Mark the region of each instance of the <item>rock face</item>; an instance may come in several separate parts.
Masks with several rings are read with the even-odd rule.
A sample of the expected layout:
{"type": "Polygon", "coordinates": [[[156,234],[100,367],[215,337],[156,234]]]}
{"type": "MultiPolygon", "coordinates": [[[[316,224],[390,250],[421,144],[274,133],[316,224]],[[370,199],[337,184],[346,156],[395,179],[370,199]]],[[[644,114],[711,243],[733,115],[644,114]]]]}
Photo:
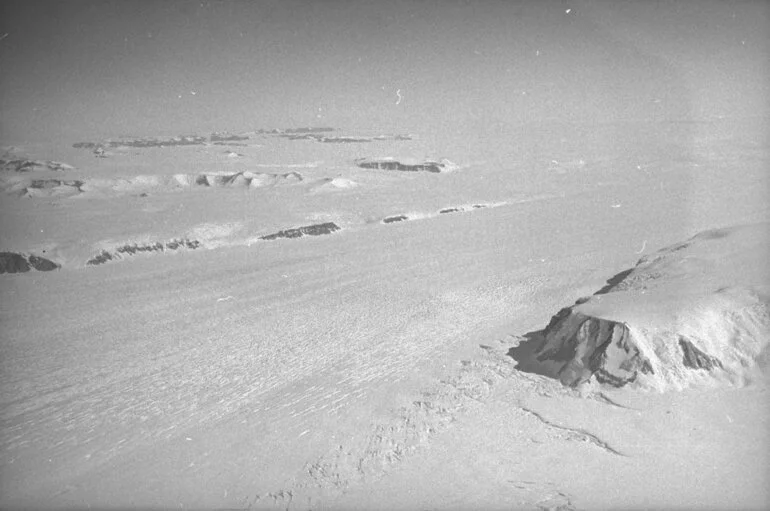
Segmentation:
{"type": "Polygon", "coordinates": [[[592,380],[619,388],[629,384],[661,390],[686,387],[695,384],[725,383],[740,386],[753,378],[767,363],[768,343],[770,339],[770,270],[765,262],[770,259],[770,224],[706,231],[685,242],[661,250],[640,260],[635,267],[616,276],[598,293],[559,311],[543,331],[542,342],[535,354],[538,361],[552,368],[551,372],[566,385],[574,386],[592,380]]]}
{"type": "Polygon", "coordinates": [[[341,229],[334,223],[328,222],[322,224],[318,224],[285,230],[272,234],[261,237],[262,240],[273,240],[281,238],[298,238],[304,236],[315,236],[327,234],[330,234],[341,229]]]}
{"type": "Polygon", "coordinates": [[[11,252],[0,252],[0,274],[5,273],[24,273],[29,272],[31,268],[40,271],[52,271],[61,267],[52,261],[35,255],[26,256],[22,254],[11,252]]]}
{"type": "Polygon", "coordinates": [[[548,360],[564,364],[559,373],[560,380],[566,385],[576,385],[595,377],[597,381],[619,387],[636,380],[640,374],[654,374],[650,361],[641,353],[629,328],[625,324],[593,317],[568,309],[563,309],[554,319],[546,330],[547,345],[543,347],[538,356],[539,361],[548,360]]]}

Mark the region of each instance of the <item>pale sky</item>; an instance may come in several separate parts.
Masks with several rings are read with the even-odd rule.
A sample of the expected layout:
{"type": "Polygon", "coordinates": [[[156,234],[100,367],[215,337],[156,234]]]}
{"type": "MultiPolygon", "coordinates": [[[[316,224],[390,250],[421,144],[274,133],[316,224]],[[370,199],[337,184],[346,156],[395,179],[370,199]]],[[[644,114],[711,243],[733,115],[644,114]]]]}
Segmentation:
{"type": "Polygon", "coordinates": [[[64,1],[2,0],[0,16],[0,136],[5,140],[81,139],[125,135],[160,135],[314,125],[376,127],[408,131],[459,124],[470,128],[493,122],[668,120],[767,115],[770,78],[770,2],[692,1],[581,2],[563,1],[289,1],[64,1]]]}

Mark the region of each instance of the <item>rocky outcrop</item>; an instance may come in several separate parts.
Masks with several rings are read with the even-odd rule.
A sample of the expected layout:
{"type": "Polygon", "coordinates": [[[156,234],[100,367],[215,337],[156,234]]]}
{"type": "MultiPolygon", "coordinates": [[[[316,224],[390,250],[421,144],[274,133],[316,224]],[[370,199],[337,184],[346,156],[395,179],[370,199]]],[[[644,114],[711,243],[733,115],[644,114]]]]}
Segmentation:
{"type": "Polygon", "coordinates": [[[339,136],[329,137],[314,133],[308,133],[294,134],[285,133],[277,135],[291,140],[311,140],[322,143],[363,143],[372,142],[374,138],[368,137],[344,136],[339,136]]]}
{"type": "Polygon", "coordinates": [[[413,139],[412,135],[397,134],[395,135],[379,135],[372,138],[375,140],[385,140],[406,141],[413,139]]]}
{"type": "Polygon", "coordinates": [[[200,174],[192,176],[188,175],[177,175],[179,184],[188,183],[192,183],[198,186],[215,187],[240,187],[255,188],[286,183],[294,183],[303,181],[303,176],[297,172],[292,172],[281,174],[255,173],[246,171],[235,173],[218,173],[200,174]]]}
{"type": "Polygon", "coordinates": [[[141,244],[135,243],[126,244],[115,248],[110,251],[104,250],[90,259],[86,263],[87,266],[94,266],[103,264],[108,262],[122,259],[128,256],[145,253],[161,253],[169,251],[176,251],[182,249],[194,250],[201,247],[201,243],[196,240],[190,240],[186,238],[181,238],[164,242],[144,243],[141,244]]]}
{"type": "Polygon", "coordinates": [[[292,128],[284,129],[283,132],[288,133],[311,133],[332,132],[337,130],[331,127],[300,127],[298,128],[292,128]]]}
{"type": "MultiPolygon", "coordinates": [[[[301,183],[304,179],[303,175],[295,171],[279,174],[244,171],[242,172],[217,172],[194,174],[154,175],[140,175],[129,178],[82,180],[32,179],[17,177],[0,182],[0,189],[8,193],[31,197],[69,196],[89,192],[125,193],[153,191],[169,191],[180,188],[193,187],[201,187],[216,188],[225,187],[253,189],[301,183]]],[[[338,180],[337,185],[344,187],[344,180],[338,180]]]]}
{"type": "Polygon", "coordinates": [[[650,361],[641,353],[631,332],[626,324],[588,316],[566,308],[558,314],[545,331],[546,341],[537,358],[541,361],[547,360],[564,364],[558,373],[560,381],[566,385],[575,386],[594,377],[601,383],[606,383],[616,387],[621,387],[636,380],[640,374],[654,374],[650,361]]]}
{"type": "Polygon", "coordinates": [[[29,272],[31,268],[40,271],[51,271],[60,268],[60,265],[48,259],[31,254],[27,255],[11,252],[0,252],[0,274],[7,273],[24,273],[29,272]]]}
{"type": "Polygon", "coordinates": [[[320,128],[318,129],[276,130],[272,130],[268,132],[261,132],[264,134],[270,134],[291,140],[310,140],[322,143],[332,143],[336,144],[353,143],[368,143],[376,141],[383,141],[390,140],[399,141],[412,140],[412,135],[382,135],[372,136],[350,135],[328,136],[323,133],[336,130],[329,128],[320,128]]]}
{"type": "Polygon", "coordinates": [[[641,259],[636,266],[615,276],[599,292],[559,311],[542,332],[535,354],[536,360],[549,370],[543,373],[557,377],[564,385],[574,386],[592,380],[615,387],[634,385],[662,390],[700,384],[722,383],[740,385],[751,380],[764,363],[770,340],[770,277],[764,266],[770,254],[770,224],[705,231],[686,242],[668,247],[641,259]]]}
{"type": "Polygon", "coordinates": [[[323,143],[366,143],[374,141],[371,137],[369,137],[343,136],[337,137],[323,137],[317,140],[323,143]]]}
{"type": "Polygon", "coordinates": [[[393,216],[387,217],[383,219],[383,223],[394,223],[408,220],[408,217],[404,215],[395,215],[397,216],[393,216]]]}
{"type": "Polygon", "coordinates": [[[36,179],[31,181],[28,188],[37,189],[50,189],[60,187],[72,187],[78,190],[83,186],[84,182],[80,180],[69,180],[47,179],[36,179]]]}
{"type": "Polygon", "coordinates": [[[281,238],[299,238],[305,236],[316,236],[330,234],[341,229],[334,223],[328,221],[327,223],[311,225],[302,227],[279,231],[279,232],[261,237],[262,240],[273,240],[281,238]]]}
{"type": "Polygon", "coordinates": [[[388,170],[411,172],[417,172],[421,171],[435,173],[447,172],[452,170],[456,170],[457,166],[448,160],[442,159],[441,161],[427,160],[423,162],[413,162],[406,160],[401,161],[389,158],[381,159],[360,159],[355,162],[358,167],[367,169],[388,170]]]}
{"type": "Polygon", "coordinates": [[[315,140],[317,141],[326,138],[322,135],[314,133],[281,133],[276,136],[283,138],[286,138],[290,140],[315,140]]]}
{"type": "Polygon", "coordinates": [[[166,137],[156,137],[129,139],[109,140],[101,142],[80,142],[73,144],[73,148],[79,148],[95,150],[107,147],[113,148],[122,147],[131,147],[140,148],[161,147],[199,145],[204,145],[207,141],[205,137],[193,135],[188,136],[166,137]]]}
{"type": "Polygon", "coordinates": [[[246,135],[241,135],[231,134],[227,132],[215,132],[210,135],[210,142],[218,142],[241,141],[247,140],[250,138],[246,135]]]}
{"type": "Polygon", "coordinates": [[[272,129],[259,129],[256,133],[265,135],[297,134],[314,133],[319,133],[332,132],[337,130],[331,127],[300,127],[298,128],[294,128],[280,129],[276,128],[272,129]]]}
{"type": "Polygon", "coordinates": [[[41,171],[63,171],[74,170],[75,167],[62,162],[47,160],[43,161],[39,160],[17,159],[8,160],[0,159],[0,169],[3,171],[18,172],[41,171]]]}

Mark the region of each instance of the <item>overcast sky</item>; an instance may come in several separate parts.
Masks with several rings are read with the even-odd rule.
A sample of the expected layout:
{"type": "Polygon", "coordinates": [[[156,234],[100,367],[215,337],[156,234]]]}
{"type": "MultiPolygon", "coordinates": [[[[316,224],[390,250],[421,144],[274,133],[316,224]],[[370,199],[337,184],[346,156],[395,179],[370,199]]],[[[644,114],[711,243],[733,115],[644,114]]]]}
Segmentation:
{"type": "Polygon", "coordinates": [[[414,130],[458,124],[470,127],[493,122],[522,123],[549,119],[590,122],[641,119],[666,120],[767,114],[770,50],[770,2],[690,1],[585,2],[497,1],[248,1],[1,1],[0,28],[0,137],[11,140],[171,134],[313,125],[414,130]]]}

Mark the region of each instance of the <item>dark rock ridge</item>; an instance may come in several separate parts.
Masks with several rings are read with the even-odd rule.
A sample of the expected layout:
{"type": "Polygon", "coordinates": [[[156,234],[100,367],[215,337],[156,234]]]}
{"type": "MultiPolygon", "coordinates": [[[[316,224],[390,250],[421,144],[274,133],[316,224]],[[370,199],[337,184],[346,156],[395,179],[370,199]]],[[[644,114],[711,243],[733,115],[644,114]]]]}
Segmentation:
{"type": "Polygon", "coordinates": [[[227,132],[215,132],[210,135],[210,141],[215,142],[238,141],[248,140],[250,138],[246,135],[241,135],[231,134],[227,132]]]}
{"type": "Polygon", "coordinates": [[[438,161],[428,160],[421,163],[406,163],[392,159],[368,159],[359,159],[355,161],[356,165],[361,168],[383,170],[392,170],[410,172],[415,172],[422,171],[434,173],[441,173],[456,168],[453,164],[447,160],[438,161]]]}
{"type": "Polygon", "coordinates": [[[3,171],[22,172],[36,171],[41,170],[60,171],[73,170],[75,167],[62,162],[47,160],[46,161],[36,160],[18,159],[8,160],[0,159],[0,167],[3,171]]]}
{"type": "Polygon", "coordinates": [[[79,192],[84,183],[82,180],[69,180],[47,179],[35,179],[30,182],[29,188],[36,189],[50,189],[63,186],[76,188],[79,192]]]}
{"type": "Polygon", "coordinates": [[[101,142],[80,142],[73,144],[73,148],[79,148],[96,150],[102,148],[108,147],[112,148],[121,147],[131,147],[142,148],[159,147],[178,146],[201,145],[206,143],[207,139],[201,136],[191,135],[189,136],[165,137],[156,137],[116,140],[108,140],[101,142]]]}
{"type": "Polygon", "coordinates": [[[404,215],[396,215],[398,216],[393,216],[387,217],[383,219],[383,223],[387,223],[385,224],[399,222],[408,220],[408,217],[404,215]]]}
{"type": "Polygon", "coordinates": [[[408,135],[381,135],[372,137],[366,136],[327,136],[316,133],[278,133],[277,136],[293,140],[311,140],[322,143],[369,143],[375,141],[394,140],[401,141],[413,139],[408,135]]]}
{"type": "Polygon", "coordinates": [[[311,140],[323,143],[365,143],[372,142],[374,138],[368,137],[342,136],[329,137],[314,133],[308,133],[294,134],[284,133],[277,136],[292,140],[311,140]]]}
{"type": "MultiPolygon", "coordinates": [[[[99,157],[105,157],[105,149],[121,147],[137,147],[141,148],[195,145],[202,145],[210,142],[217,144],[250,140],[249,134],[232,134],[225,131],[220,132],[214,132],[207,138],[202,136],[190,135],[171,137],[151,137],[112,139],[96,142],[78,142],[73,144],[73,148],[90,149],[99,157]]],[[[412,140],[412,136],[403,134],[389,135],[378,135],[373,137],[363,136],[329,136],[325,135],[338,129],[330,127],[299,127],[301,128],[273,129],[260,129],[251,134],[279,136],[293,140],[311,140],[324,143],[361,143],[386,140],[394,140],[399,141],[412,140]]]]}
{"type": "Polygon", "coordinates": [[[280,129],[276,128],[272,129],[261,129],[257,130],[257,134],[271,134],[275,135],[282,134],[294,134],[313,133],[317,133],[332,132],[337,130],[331,127],[301,127],[299,128],[294,128],[280,129]]]}
{"type": "Polygon", "coordinates": [[[309,133],[328,132],[332,132],[337,130],[331,127],[300,127],[298,128],[291,128],[283,130],[283,132],[288,133],[309,133]]]}
{"type": "Polygon", "coordinates": [[[290,140],[320,140],[326,137],[322,135],[311,133],[280,133],[276,135],[282,138],[286,138],[290,140]]]}
{"type": "Polygon", "coordinates": [[[40,271],[51,271],[60,268],[60,265],[48,259],[31,254],[27,255],[11,252],[0,252],[0,274],[5,273],[24,273],[30,271],[31,268],[40,271]]]}
{"type": "Polygon", "coordinates": [[[372,142],[373,139],[369,137],[342,136],[341,136],[337,137],[323,137],[317,140],[323,143],[365,143],[372,142]]]}
{"type": "Polygon", "coordinates": [[[298,238],[304,236],[314,236],[330,234],[341,229],[335,223],[327,222],[328,223],[318,224],[285,230],[272,234],[261,237],[262,240],[273,240],[281,238],[298,238]]]}
{"type": "Polygon", "coordinates": [[[413,139],[412,135],[397,134],[395,135],[379,135],[372,138],[375,140],[386,140],[407,141],[413,139]]]}
{"type": "MultiPolygon", "coordinates": [[[[761,370],[770,339],[770,282],[764,269],[770,249],[768,224],[705,231],[684,243],[673,245],[641,259],[634,268],[622,272],[608,280],[607,285],[592,296],[580,299],[573,305],[559,311],[544,330],[533,337],[534,357],[544,373],[556,377],[565,385],[576,386],[593,379],[599,383],[619,387],[631,384],[663,390],[713,382],[741,385],[753,378],[754,371],[761,370]]],[[[530,362],[522,356],[523,367],[530,362]]]]}
{"type": "MultiPolygon", "coordinates": [[[[438,210],[438,214],[465,213],[475,210],[491,207],[490,205],[484,204],[474,204],[472,205],[464,205],[453,207],[449,207],[438,210]]],[[[433,214],[424,215],[420,214],[416,214],[413,218],[403,214],[401,215],[395,215],[384,218],[381,222],[386,224],[404,221],[413,219],[430,218],[434,216],[433,214]]]]}
{"type": "Polygon", "coordinates": [[[142,253],[159,253],[184,249],[188,249],[192,250],[200,248],[201,244],[198,240],[180,239],[175,239],[165,242],[160,242],[140,244],[128,244],[118,247],[111,252],[104,250],[87,261],[86,265],[91,266],[103,264],[110,261],[119,260],[127,256],[131,256],[142,253]]]}

